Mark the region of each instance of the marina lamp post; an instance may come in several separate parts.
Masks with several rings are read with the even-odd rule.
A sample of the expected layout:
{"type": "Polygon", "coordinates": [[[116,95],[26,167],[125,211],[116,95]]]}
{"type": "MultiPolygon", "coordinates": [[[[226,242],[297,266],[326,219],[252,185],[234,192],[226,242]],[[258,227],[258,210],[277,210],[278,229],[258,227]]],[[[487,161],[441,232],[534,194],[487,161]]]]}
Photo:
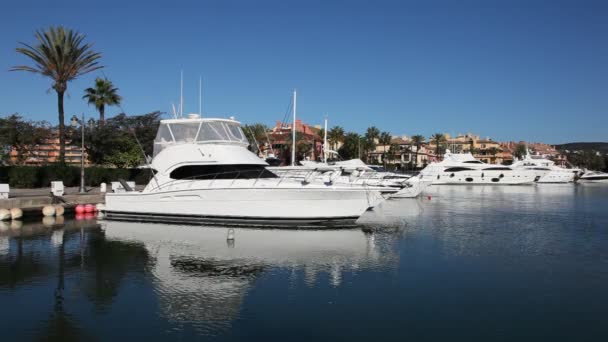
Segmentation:
{"type": "Polygon", "coordinates": [[[70,122],[72,128],[76,128],[80,123],[81,133],[81,171],[80,184],[79,193],[85,193],[84,180],[85,176],[84,165],[84,130],[85,128],[84,113],[82,113],[82,117],[80,121],[77,116],[73,115],[70,122]]]}

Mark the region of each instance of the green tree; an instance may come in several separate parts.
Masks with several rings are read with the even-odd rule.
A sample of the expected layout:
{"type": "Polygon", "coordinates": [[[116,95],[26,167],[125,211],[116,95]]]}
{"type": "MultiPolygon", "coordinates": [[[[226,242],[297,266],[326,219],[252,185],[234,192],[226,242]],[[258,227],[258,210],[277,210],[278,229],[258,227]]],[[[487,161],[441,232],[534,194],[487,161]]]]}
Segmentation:
{"type": "Polygon", "coordinates": [[[383,151],[384,149],[383,156],[383,164],[386,169],[386,160],[387,146],[389,146],[391,142],[392,138],[391,134],[385,131],[380,134],[379,141],[380,144],[383,145],[383,151]]]}
{"type": "Polygon", "coordinates": [[[414,166],[416,169],[418,161],[418,156],[421,145],[423,144],[425,140],[424,136],[420,135],[415,135],[411,137],[411,141],[412,145],[416,147],[415,153],[414,166]]]}
{"type": "Polygon", "coordinates": [[[101,78],[97,77],[95,81],[95,86],[90,88],[85,89],[85,94],[82,99],[86,99],[89,105],[93,104],[99,113],[99,124],[103,127],[105,120],[105,106],[121,105],[122,97],[118,93],[118,88],[114,87],[112,82],[106,78],[101,78]]]}
{"type": "Polygon", "coordinates": [[[430,140],[435,144],[435,154],[438,159],[441,154],[441,152],[447,141],[447,140],[444,134],[440,133],[434,133],[436,134],[432,135],[430,140]]]}
{"type": "Polygon", "coordinates": [[[263,124],[259,123],[255,123],[250,125],[244,125],[242,128],[244,133],[250,144],[250,149],[256,153],[259,153],[261,148],[267,141],[267,135],[268,127],[263,124]],[[260,147],[258,150],[258,145],[260,147]]]}
{"type": "Polygon", "coordinates": [[[39,74],[51,78],[53,82],[52,87],[57,94],[58,108],[59,132],[60,147],[59,162],[65,163],[65,135],[64,112],[64,95],[68,87],[68,83],[80,76],[104,67],[98,64],[102,55],[92,50],[92,45],[84,42],[85,36],[72,30],[60,27],[51,27],[44,31],[36,31],[35,35],[37,42],[34,46],[22,42],[20,47],[16,48],[17,52],[26,56],[34,62],[34,66],[21,65],[13,67],[10,71],[26,71],[39,74]]]}
{"type": "Polygon", "coordinates": [[[388,151],[386,155],[389,162],[389,163],[394,164],[394,162],[399,151],[399,145],[393,143],[392,145],[391,143],[388,151]]]}
{"type": "Polygon", "coordinates": [[[358,133],[351,132],[347,132],[344,137],[344,142],[338,151],[341,158],[346,160],[358,158],[359,148],[361,138],[358,133]]]}
{"type": "Polygon", "coordinates": [[[328,139],[331,144],[332,148],[332,150],[336,150],[338,143],[344,141],[345,135],[344,129],[340,126],[333,126],[328,132],[328,139]]]}
{"type": "Polygon", "coordinates": [[[32,156],[31,152],[34,146],[41,143],[46,139],[50,138],[51,133],[48,123],[42,122],[26,121],[18,114],[13,114],[5,118],[0,118],[0,160],[6,163],[12,163],[10,156],[11,149],[17,152],[14,158],[14,162],[19,165],[24,163],[28,157],[32,156]]]}
{"type": "MultiPolygon", "coordinates": [[[[123,113],[107,120],[104,126],[98,126],[92,125],[87,127],[85,133],[85,147],[91,163],[99,165],[112,165],[118,167],[132,167],[140,165],[143,161],[143,156],[141,150],[143,148],[145,154],[151,156],[153,153],[153,144],[160,120],[161,113],[157,111],[148,114],[132,116],[128,116],[123,113]],[[139,140],[141,147],[137,144],[137,140],[139,140]]],[[[72,130],[71,134],[80,134],[76,130],[72,130]]],[[[78,143],[79,139],[74,139],[72,143],[78,143]]]]}
{"type": "Polygon", "coordinates": [[[568,160],[573,164],[579,167],[584,168],[590,170],[594,170],[598,171],[603,170],[606,168],[605,158],[601,156],[601,154],[594,150],[584,150],[573,153],[568,156],[568,160]]]}
{"type": "Polygon", "coordinates": [[[362,146],[365,152],[366,157],[365,159],[368,164],[369,162],[369,152],[374,151],[376,147],[376,141],[379,137],[380,133],[379,129],[374,126],[370,126],[372,127],[368,127],[362,141],[363,142],[362,146]]]}
{"type": "Polygon", "coordinates": [[[527,147],[525,144],[521,143],[517,145],[516,145],[513,155],[514,158],[523,159],[524,157],[527,153],[527,147]]]}
{"type": "Polygon", "coordinates": [[[496,154],[497,155],[501,150],[499,148],[495,147],[490,147],[487,151],[492,157],[495,163],[496,154]]]}
{"type": "Polygon", "coordinates": [[[473,156],[476,152],[476,151],[474,147],[474,141],[473,139],[469,139],[469,154],[470,152],[473,156]]]}
{"type": "MultiPolygon", "coordinates": [[[[302,144],[306,144],[310,145],[310,143],[305,141],[304,133],[297,131],[296,132],[295,140],[296,144],[296,165],[298,160],[302,160],[304,155],[301,155],[299,151],[304,151],[307,149],[299,146],[302,144]]],[[[286,164],[291,164],[291,156],[293,136],[291,130],[286,136],[285,144],[283,146],[283,155],[285,156],[285,160],[286,164]]]]}

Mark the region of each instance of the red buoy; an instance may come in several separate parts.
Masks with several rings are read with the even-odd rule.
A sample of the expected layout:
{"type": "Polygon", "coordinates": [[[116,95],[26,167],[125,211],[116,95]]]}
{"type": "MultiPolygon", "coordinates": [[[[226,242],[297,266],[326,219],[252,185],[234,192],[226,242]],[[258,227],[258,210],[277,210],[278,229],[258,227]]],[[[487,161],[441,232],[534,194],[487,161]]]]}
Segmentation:
{"type": "Polygon", "coordinates": [[[81,204],[79,204],[75,207],[75,211],[77,215],[80,214],[84,214],[85,210],[85,206],[81,204]]]}
{"type": "Polygon", "coordinates": [[[91,204],[87,204],[84,206],[85,212],[86,213],[93,213],[95,210],[95,206],[94,206],[91,204]]]}

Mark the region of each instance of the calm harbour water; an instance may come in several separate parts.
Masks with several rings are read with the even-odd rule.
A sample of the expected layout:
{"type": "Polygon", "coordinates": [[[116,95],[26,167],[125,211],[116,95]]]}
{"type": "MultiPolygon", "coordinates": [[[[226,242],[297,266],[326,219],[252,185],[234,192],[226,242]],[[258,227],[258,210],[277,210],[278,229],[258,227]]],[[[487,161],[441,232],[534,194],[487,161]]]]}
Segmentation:
{"type": "Polygon", "coordinates": [[[608,185],[549,185],[531,186],[495,187],[432,187],[429,198],[388,201],[361,219],[365,229],[310,231],[235,229],[235,241],[227,241],[228,228],[116,222],[68,221],[52,229],[38,223],[11,230],[10,223],[0,226],[0,304],[1,340],[199,340],[232,341],[390,340],[439,341],[537,340],[592,341],[608,340],[608,185]]]}

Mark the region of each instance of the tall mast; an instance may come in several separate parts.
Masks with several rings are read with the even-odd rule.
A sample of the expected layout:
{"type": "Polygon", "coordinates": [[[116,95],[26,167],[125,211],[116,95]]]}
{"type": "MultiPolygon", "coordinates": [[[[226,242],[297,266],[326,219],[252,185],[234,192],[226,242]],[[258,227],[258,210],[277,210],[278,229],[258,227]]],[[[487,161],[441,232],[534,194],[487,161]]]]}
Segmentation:
{"type": "Polygon", "coordinates": [[[180,117],[183,117],[183,70],[181,70],[180,73],[180,117]]]}
{"type": "Polygon", "coordinates": [[[324,132],[323,151],[323,162],[326,163],[327,161],[327,154],[326,150],[327,142],[327,116],[325,117],[324,126],[324,132]]]}
{"type": "Polygon", "coordinates": [[[296,110],[297,98],[296,91],[294,88],[293,97],[293,115],[292,136],[292,160],[291,165],[295,167],[296,149],[296,110]]]}
{"type": "Polygon", "coordinates": [[[202,78],[203,77],[199,76],[199,115],[202,119],[202,78]]]}

